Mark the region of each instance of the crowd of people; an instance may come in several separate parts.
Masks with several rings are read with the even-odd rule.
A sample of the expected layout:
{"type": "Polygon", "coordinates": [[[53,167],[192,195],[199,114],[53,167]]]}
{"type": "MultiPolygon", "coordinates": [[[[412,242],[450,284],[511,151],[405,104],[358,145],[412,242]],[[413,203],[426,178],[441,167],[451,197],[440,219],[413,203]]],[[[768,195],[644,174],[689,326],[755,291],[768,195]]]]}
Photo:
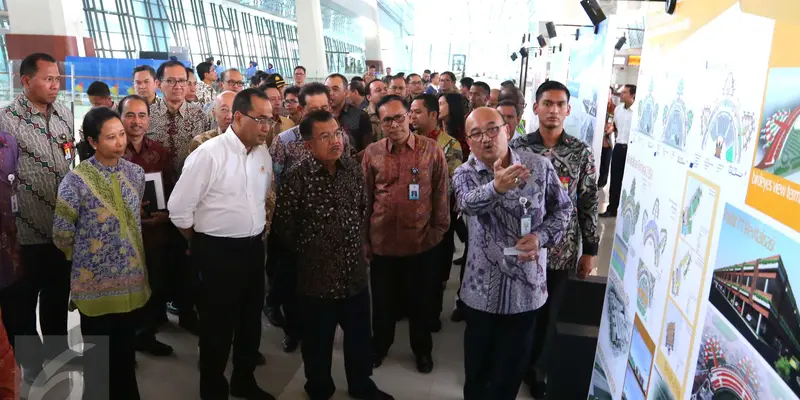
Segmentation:
{"type": "Polygon", "coordinates": [[[497,88],[448,72],[401,73],[378,79],[374,65],[366,75],[348,78],[334,72],[322,82],[305,82],[305,67],[295,67],[292,87],[278,74],[251,69],[218,71],[209,61],[190,68],[177,61],[166,61],[156,69],[142,65],[131,72],[137,93],[115,101],[103,82],[95,82],[86,90],[94,107],[85,116],[78,136],[70,110],[56,101],[62,80],[54,57],[33,53],[19,64],[23,92],[0,112],[0,229],[0,310],[12,348],[16,337],[37,335],[36,306],[44,341],[15,355],[25,381],[32,385],[44,378],[43,363],[67,352],[73,362],[91,365],[98,355],[71,353],[66,340],[68,311],[78,309],[84,338],[108,337],[109,385],[99,385],[100,375],[85,372],[85,399],[138,399],[135,351],[166,357],[174,350],[155,336],[170,312],[178,316],[178,326],[199,337],[199,383],[201,399],[274,399],[255,381],[254,370],[266,360],[259,350],[262,315],[286,333],[281,347],[288,353],[301,349],[306,379],[305,390],[311,399],[329,399],[335,391],[330,369],[336,327],[343,329],[348,394],[357,399],[393,399],[370,378],[394,346],[396,322],[407,317],[415,367],[423,375],[434,370],[434,334],[440,331],[445,289],[453,263],[460,266],[460,287],[450,320],[464,322],[464,399],[513,400],[524,380],[535,398],[544,397],[558,311],[570,271],[583,279],[593,270],[599,245],[597,179],[591,147],[565,132],[562,125],[570,110],[568,88],[551,80],[536,89],[534,108],[540,128],[526,135],[523,94],[510,81],[497,88]],[[465,244],[464,255],[454,260],[456,236],[465,244]],[[233,351],[231,380],[223,374],[233,351]]]}

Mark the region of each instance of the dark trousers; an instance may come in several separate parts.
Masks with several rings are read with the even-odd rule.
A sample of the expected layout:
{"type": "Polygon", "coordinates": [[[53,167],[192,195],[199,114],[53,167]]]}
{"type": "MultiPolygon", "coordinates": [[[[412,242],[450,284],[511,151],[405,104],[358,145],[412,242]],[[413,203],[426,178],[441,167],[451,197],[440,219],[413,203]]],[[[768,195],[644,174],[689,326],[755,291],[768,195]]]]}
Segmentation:
{"type": "Polygon", "coordinates": [[[413,353],[417,356],[430,356],[432,351],[431,318],[434,309],[433,300],[435,292],[434,283],[440,274],[436,264],[438,257],[437,246],[420,254],[402,257],[393,257],[374,255],[371,265],[371,278],[373,313],[373,352],[382,356],[386,356],[394,341],[396,318],[404,304],[409,316],[410,343],[413,353]]]}
{"type": "Polygon", "coordinates": [[[438,259],[436,267],[439,269],[439,275],[435,278],[434,283],[435,296],[433,300],[433,307],[432,322],[438,320],[443,309],[444,293],[446,288],[446,284],[449,278],[453,262],[453,255],[455,248],[455,223],[457,215],[451,214],[451,221],[449,229],[445,234],[442,241],[437,245],[438,259]]]}
{"type": "Polygon", "coordinates": [[[370,338],[371,334],[370,319],[370,300],[368,289],[352,297],[344,299],[324,299],[300,295],[297,300],[302,329],[302,354],[306,379],[305,389],[312,400],[328,399],[335,393],[335,386],[331,374],[333,343],[337,325],[344,331],[344,348],[345,368],[349,391],[365,398],[373,395],[377,389],[370,377],[372,373],[370,338]]]}
{"type": "Polygon", "coordinates": [[[199,299],[200,327],[200,392],[203,399],[228,398],[228,383],[224,374],[231,348],[233,346],[233,366],[232,383],[243,382],[248,385],[255,382],[253,377],[261,334],[261,312],[264,300],[264,245],[260,235],[239,239],[215,237],[196,232],[191,243],[192,258],[200,273],[199,299]]]}
{"type": "MultiPolygon", "coordinates": [[[[534,333],[531,355],[531,366],[535,368],[540,374],[547,374],[547,368],[551,363],[551,359],[555,344],[555,340],[557,333],[557,321],[560,309],[564,299],[569,276],[567,270],[547,270],[547,280],[548,298],[546,302],[538,311],[537,320],[534,333]]],[[[537,378],[541,380],[542,376],[537,378]]]]}
{"type": "Polygon", "coordinates": [[[100,346],[98,351],[87,350],[85,358],[84,377],[85,390],[83,400],[136,400],[140,399],[135,371],[135,330],[138,324],[136,312],[116,313],[93,317],[82,314],[80,323],[84,342],[88,345],[101,343],[91,343],[96,338],[109,342],[107,355],[100,346]],[[108,357],[105,361],[101,359],[108,357]]]}
{"type": "Polygon", "coordinates": [[[196,299],[199,288],[199,282],[197,264],[192,260],[192,256],[187,256],[186,251],[188,247],[188,243],[179,230],[170,224],[167,243],[165,251],[166,262],[172,272],[172,287],[173,301],[179,311],[179,318],[183,321],[197,319],[197,314],[195,311],[197,301],[196,299]]]}
{"type": "Polygon", "coordinates": [[[41,364],[43,358],[52,359],[68,348],[67,335],[67,323],[71,266],[61,251],[52,244],[21,246],[21,255],[24,271],[23,276],[10,289],[11,305],[3,309],[4,315],[9,307],[13,309],[11,317],[17,326],[10,329],[9,335],[24,335],[38,338],[36,319],[36,307],[39,302],[39,321],[44,339],[41,347],[18,352],[17,361],[26,368],[41,364]]]}
{"type": "MultiPolygon", "coordinates": [[[[460,267],[459,278],[459,288],[457,291],[457,298],[460,294],[460,289],[464,274],[466,265],[466,260],[468,256],[469,242],[468,233],[468,229],[465,221],[463,217],[456,220],[455,232],[460,241],[464,244],[464,251],[463,256],[465,260],[460,267]]],[[[457,307],[461,308],[462,304],[459,298],[456,303],[457,307]]]]}
{"type": "Polygon", "coordinates": [[[285,322],[283,329],[285,335],[296,339],[300,338],[297,305],[296,285],[297,287],[297,270],[295,262],[295,256],[290,252],[281,249],[281,254],[273,279],[274,285],[271,285],[269,294],[267,298],[267,304],[272,307],[281,307],[285,318],[285,322]]]}
{"type": "Polygon", "coordinates": [[[464,400],[515,400],[528,365],[536,315],[536,311],[507,315],[490,314],[463,305],[466,324],[464,339],[464,359],[465,373],[464,400]]]}
{"type": "Polygon", "coordinates": [[[268,236],[266,247],[267,245],[266,260],[266,267],[265,265],[267,279],[269,284],[269,291],[266,298],[266,304],[271,307],[278,307],[281,305],[278,301],[277,296],[272,296],[272,290],[276,285],[275,279],[282,252],[282,248],[274,234],[272,237],[268,236]]]}
{"type": "Polygon", "coordinates": [[[154,337],[158,327],[166,319],[166,301],[167,295],[165,261],[165,248],[162,246],[146,249],[146,261],[148,282],[151,290],[151,296],[140,312],[140,326],[137,334],[143,337],[154,337]]]}
{"type": "Polygon", "coordinates": [[[603,188],[607,184],[609,171],[611,163],[612,155],[612,147],[602,147],[600,168],[599,172],[598,181],[598,187],[603,188]]]}
{"type": "Polygon", "coordinates": [[[628,144],[616,144],[613,150],[612,156],[611,173],[611,184],[609,196],[609,204],[607,210],[610,210],[615,215],[619,206],[627,152],[628,144]]]}

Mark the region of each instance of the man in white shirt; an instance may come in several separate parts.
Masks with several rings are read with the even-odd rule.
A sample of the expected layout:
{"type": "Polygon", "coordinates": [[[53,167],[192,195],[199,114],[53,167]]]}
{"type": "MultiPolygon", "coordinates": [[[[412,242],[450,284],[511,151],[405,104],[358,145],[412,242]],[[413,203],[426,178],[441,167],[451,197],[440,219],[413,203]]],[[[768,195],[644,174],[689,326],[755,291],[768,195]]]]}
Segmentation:
{"type": "Polygon", "coordinates": [[[270,400],[275,398],[257,386],[253,373],[256,365],[261,332],[261,312],[264,296],[264,250],[262,238],[266,225],[266,196],[272,181],[272,161],[267,147],[263,145],[273,124],[271,105],[265,94],[255,89],[245,89],[233,98],[233,122],[225,133],[209,140],[195,150],[187,159],[181,176],[169,200],[170,219],[190,243],[190,250],[200,275],[198,306],[200,317],[200,393],[203,400],[227,398],[229,391],[224,372],[233,342],[233,370],[230,387],[230,395],[251,400],[270,400]]]}
{"type": "Polygon", "coordinates": [[[609,203],[604,213],[599,216],[605,218],[616,217],[619,205],[626,158],[633,114],[632,105],[634,103],[636,94],[636,85],[625,85],[620,92],[620,97],[621,103],[616,106],[614,113],[615,145],[612,152],[611,175],[609,198],[609,203]]]}

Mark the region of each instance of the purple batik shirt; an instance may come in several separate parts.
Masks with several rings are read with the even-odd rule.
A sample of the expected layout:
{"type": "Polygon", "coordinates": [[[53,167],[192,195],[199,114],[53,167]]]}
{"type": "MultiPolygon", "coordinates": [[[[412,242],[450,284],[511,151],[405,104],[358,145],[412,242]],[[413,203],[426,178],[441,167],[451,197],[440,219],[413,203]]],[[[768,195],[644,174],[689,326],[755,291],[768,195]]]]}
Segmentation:
{"type": "Polygon", "coordinates": [[[457,203],[467,222],[469,234],[469,251],[459,298],[470,308],[493,314],[516,314],[536,310],[544,304],[548,297],[546,281],[547,248],[557,243],[566,231],[570,216],[572,204],[550,161],[539,155],[529,152],[520,152],[509,149],[513,164],[522,164],[531,171],[531,176],[516,188],[501,195],[494,189],[494,171],[473,155],[454,172],[453,183],[457,203]],[[540,244],[539,256],[537,260],[522,263],[517,256],[504,256],[504,248],[514,247],[521,238],[521,220],[524,215],[521,197],[531,204],[526,213],[531,216],[531,233],[536,234],[540,244]]]}
{"type": "Polygon", "coordinates": [[[0,289],[7,287],[16,281],[21,275],[19,248],[17,239],[16,218],[12,210],[12,197],[16,192],[19,151],[16,139],[8,133],[0,131],[0,289]]]}

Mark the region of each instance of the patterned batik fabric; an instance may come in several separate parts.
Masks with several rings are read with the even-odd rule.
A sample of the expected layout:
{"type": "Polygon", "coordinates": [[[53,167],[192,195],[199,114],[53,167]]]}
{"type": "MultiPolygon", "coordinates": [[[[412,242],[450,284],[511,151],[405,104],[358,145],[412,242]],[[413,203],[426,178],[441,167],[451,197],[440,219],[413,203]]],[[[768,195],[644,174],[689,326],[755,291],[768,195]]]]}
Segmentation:
{"type": "Polygon", "coordinates": [[[416,255],[430,249],[441,241],[449,226],[450,212],[448,193],[448,172],[445,156],[434,141],[422,136],[411,134],[407,142],[396,146],[387,138],[372,144],[365,150],[362,163],[366,185],[368,218],[369,241],[373,254],[396,257],[416,255]],[[412,182],[419,185],[418,200],[412,200],[409,193],[412,182]]]}
{"type": "Polygon", "coordinates": [[[22,272],[17,234],[16,219],[12,209],[12,196],[17,195],[17,173],[19,154],[19,149],[14,137],[5,132],[0,132],[0,290],[13,284],[22,276],[22,272]]]}
{"type": "Polygon", "coordinates": [[[297,286],[298,293],[319,298],[334,299],[348,298],[363,291],[367,286],[367,264],[363,253],[366,201],[361,165],[350,157],[343,157],[337,163],[335,175],[314,158],[309,158],[296,165],[286,172],[278,197],[275,219],[276,235],[295,252],[298,273],[297,286]]]}
{"type": "Polygon", "coordinates": [[[16,139],[19,150],[19,163],[17,180],[19,212],[16,219],[19,243],[23,245],[47,244],[52,242],[52,224],[58,186],[73,164],[75,156],[73,129],[74,122],[72,114],[66,107],[59,103],[54,103],[49,106],[49,116],[43,115],[22,93],[0,112],[0,131],[8,132],[16,139]],[[70,149],[69,160],[65,152],[65,147],[70,149]]]}
{"type": "Polygon", "coordinates": [[[159,101],[150,106],[150,125],[147,137],[157,142],[169,151],[176,177],[179,176],[186,158],[190,151],[189,145],[193,138],[207,130],[207,121],[206,116],[199,105],[185,102],[176,110],[169,110],[166,101],[159,101]]]}
{"type": "Polygon", "coordinates": [[[528,152],[517,152],[512,150],[512,164],[522,164],[531,171],[531,176],[518,187],[503,194],[498,193],[494,187],[494,172],[492,167],[486,165],[473,156],[457,170],[453,179],[457,205],[465,217],[469,233],[469,249],[459,298],[472,308],[494,314],[514,314],[535,310],[543,305],[548,296],[546,283],[547,249],[560,241],[566,229],[570,216],[572,205],[551,163],[544,157],[528,152]],[[514,248],[522,236],[521,223],[524,212],[521,203],[522,197],[531,204],[526,213],[531,216],[531,233],[538,235],[540,249],[536,260],[522,263],[516,255],[504,256],[504,248],[514,248]]]}
{"type": "MultiPolygon", "coordinates": [[[[299,130],[299,126],[294,126],[275,137],[270,145],[269,149],[273,164],[273,170],[276,180],[274,179],[276,190],[278,190],[283,174],[294,165],[299,163],[306,159],[311,157],[311,153],[306,149],[299,130]]],[[[343,135],[343,157],[347,156],[351,157],[355,157],[355,150],[350,144],[349,135],[343,135]]]]}
{"type": "Polygon", "coordinates": [[[597,230],[598,212],[597,183],[594,158],[590,147],[578,139],[564,132],[554,148],[548,148],[544,145],[540,132],[538,131],[513,140],[509,146],[519,151],[529,151],[544,156],[552,162],[562,184],[567,190],[573,205],[573,211],[566,234],[562,242],[550,249],[548,264],[552,270],[576,269],[579,254],[597,256],[599,244],[599,235],[597,230]],[[578,251],[582,243],[582,252],[578,251]]]}
{"type": "Polygon", "coordinates": [[[59,188],[57,204],[53,223],[54,243],[71,261],[71,300],[81,313],[90,316],[130,312],[143,306],[150,296],[150,290],[147,283],[144,249],[140,227],[141,200],[144,194],[144,169],[123,159],[114,167],[103,166],[93,157],[78,166],[64,178],[59,188]]]}

